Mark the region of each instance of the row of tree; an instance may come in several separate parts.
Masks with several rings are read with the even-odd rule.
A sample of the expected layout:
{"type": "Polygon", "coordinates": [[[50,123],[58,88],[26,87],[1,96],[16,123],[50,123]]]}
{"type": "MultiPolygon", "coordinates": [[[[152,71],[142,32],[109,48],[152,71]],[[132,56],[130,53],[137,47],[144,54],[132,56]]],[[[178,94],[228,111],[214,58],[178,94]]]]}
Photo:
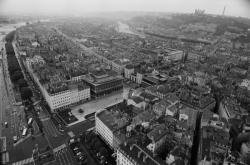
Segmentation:
{"type": "Polygon", "coordinates": [[[24,100],[26,100],[32,97],[33,96],[32,93],[31,89],[29,88],[27,83],[25,79],[24,78],[21,68],[15,55],[14,49],[12,43],[12,42],[14,38],[15,32],[12,32],[8,34],[5,39],[6,39],[7,43],[5,45],[7,55],[8,69],[10,76],[10,78],[15,87],[15,88],[19,90],[21,94],[21,98],[24,100]]]}
{"type": "Polygon", "coordinates": [[[92,152],[99,154],[102,156],[107,157],[109,156],[108,151],[97,136],[96,135],[95,133],[91,131],[91,132],[86,133],[84,141],[85,141],[85,142],[88,146],[92,152]]]}

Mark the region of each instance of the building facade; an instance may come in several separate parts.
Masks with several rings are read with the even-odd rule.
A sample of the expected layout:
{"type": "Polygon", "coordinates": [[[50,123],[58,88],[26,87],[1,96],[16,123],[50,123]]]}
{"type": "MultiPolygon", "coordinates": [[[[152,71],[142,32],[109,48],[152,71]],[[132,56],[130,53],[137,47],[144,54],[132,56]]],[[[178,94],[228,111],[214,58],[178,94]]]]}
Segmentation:
{"type": "Polygon", "coordinates": [[[32,76],[34,80],[38,86],[44,98],[48,104],[52,112],[53,112],[58,109],[64,108],[74,104],[81,103],[79,102],[85,101],[90,99],[90,87],[84,83],[82,82],[68,82],[68,88],[65,90],[58,92],[52,93],[48,92],[48,90],[46,87],[46,85],[42,85],[39,80],[37,76],[34,73],[31,67],[31,63],[30,62],[26,62],[28,71],[29,71],[32,76]]]}
{"type": "Polygon", "coordinates": [[[96,98],[104,96],[112,93],[115,92],[123,90],[123,80],[122,76],[118,75],[114,75],[114,76],[104,73],[102,73],[98,75],[96,74],[92,74],[85,77],[84,80],[86,83],[86,84],[90,86],[91,96],[92,98],[96,98]]]}

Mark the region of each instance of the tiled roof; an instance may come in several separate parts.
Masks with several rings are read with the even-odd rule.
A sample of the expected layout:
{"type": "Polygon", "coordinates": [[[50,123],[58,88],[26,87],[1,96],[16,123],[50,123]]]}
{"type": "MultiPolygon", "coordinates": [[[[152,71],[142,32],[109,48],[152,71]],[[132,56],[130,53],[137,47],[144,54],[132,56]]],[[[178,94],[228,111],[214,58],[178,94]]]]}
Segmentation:
{"type": "Polygon", "coordinates": [[[119,150],[121,152],[131,161],[135,164],[137,163],[139,165],[168,165],[165,162],[158,157],[156,156],[154,157],[152,153],[145,148],[138,145],[132,142],[127,143],[126,141],[123,145],[120,145],[119,150]]]}
{"type": "Polygon", "coordinates": [[[131,64],[128,64],[128,66],[127,64],[125,68],[128,69],[133,69],[135,67],[131,64]]]}
{"type": "Polygon", "coordinates": [[[168,133],[168,130],[164,124],[160,124],[162,125],[157,126],[151,131],[146,135],[152,140],[156,142],[159,140],[168,133]]]}
{"type": "Polygon", "coordinates": [[[151,101],[153,101],[159,98],[157,98],[157,97],[151,94],[144,92],[143,91],[140,95],[141,97],[147,99],[151,101]]]}
{"type": "Polygon", "coordinates": [[[144,100],[142,98],[135,96],[134,95],[131,99],[137,104],[143,102],[144,100]]]}

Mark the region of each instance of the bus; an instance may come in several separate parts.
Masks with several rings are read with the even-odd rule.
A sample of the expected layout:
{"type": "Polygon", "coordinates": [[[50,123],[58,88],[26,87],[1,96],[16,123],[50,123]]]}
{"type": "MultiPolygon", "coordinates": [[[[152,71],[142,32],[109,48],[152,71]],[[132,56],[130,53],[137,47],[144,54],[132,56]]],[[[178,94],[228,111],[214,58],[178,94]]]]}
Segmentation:
{"type": "Polygon", "coordinates": [[[24,128],[22,134],[23,137],[26,136],[27,132],[27,128],[24,128]]]}
{"type": "Polygon", "coordinates": [[[28,125],[31,125],[33,121],[33,118],[29,118],[28,123],[28,125]]]}

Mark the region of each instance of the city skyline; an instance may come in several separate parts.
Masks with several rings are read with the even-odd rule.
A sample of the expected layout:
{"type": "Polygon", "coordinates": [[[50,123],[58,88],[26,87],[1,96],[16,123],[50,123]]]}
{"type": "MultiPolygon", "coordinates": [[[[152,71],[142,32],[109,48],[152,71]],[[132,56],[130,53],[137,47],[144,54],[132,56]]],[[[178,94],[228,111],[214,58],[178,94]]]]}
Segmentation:
{"type": "Polygon", "coordinates": [[[32,14],[37,15],[42,14],[59,15],[76,14],[80,15],[88,12],[105,12],[128,11],[165,12],[191,13],[196,9],[201,9],[210,14],[222,14],[224,7],[226,8],[225,15],[234,16],[246,17],[250,18],[250,12],[249,8],[250,4],[248,0],[222,0],[218,1],[214,0],[191,0],[187,1],[183,0],[177,0],[173,1],[167,0],[130,0],[90,0],[55,0],[51,1],[47,0],[24,0],[20,1],[16,0],[0,0],[0,12],[7,14],[32,14]]]}

